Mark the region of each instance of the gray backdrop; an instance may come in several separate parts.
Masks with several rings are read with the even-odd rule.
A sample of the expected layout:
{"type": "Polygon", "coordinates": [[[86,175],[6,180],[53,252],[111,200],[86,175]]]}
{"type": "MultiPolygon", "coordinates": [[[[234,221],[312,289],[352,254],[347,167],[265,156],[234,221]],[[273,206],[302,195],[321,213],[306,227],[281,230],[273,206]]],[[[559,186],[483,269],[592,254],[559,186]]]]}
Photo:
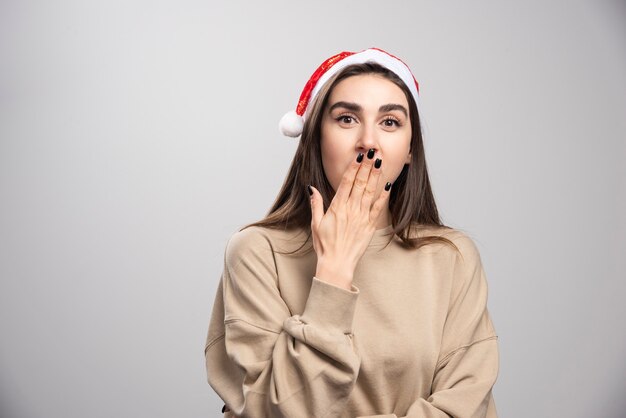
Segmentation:
{"type": "Polygon", "coordinates": [[[0,6],[0,417],[216,417],[222,404],[205,381],[203,346],[226,241],[240,226],[263,216],[277,194],[298,141],[280,137],[276,124],[285,111],[293,108],[306,79],[320,62],[335,52],[379,46],[406,60],[420,82],[426,151],[435,194],[444,223],[470,233],[480,249],[490,286],[489,307],[500,337],[501,369],[494,391],[500,417],[623,417],[626,404],[625,250],[626,246],[626,6],[624,1],[507,1],[440,2],[324,1],[311,2],[105,1],[1,1],[0,6]]]}

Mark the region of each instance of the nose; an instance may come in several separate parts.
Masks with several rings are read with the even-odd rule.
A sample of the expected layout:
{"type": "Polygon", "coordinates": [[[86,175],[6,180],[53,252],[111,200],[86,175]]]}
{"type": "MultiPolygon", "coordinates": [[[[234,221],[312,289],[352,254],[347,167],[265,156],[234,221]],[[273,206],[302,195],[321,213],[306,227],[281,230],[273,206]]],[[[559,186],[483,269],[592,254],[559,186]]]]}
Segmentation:
{"type": "Polygon", "coordinates": [[[368,150],[373,149],[377,152],[379,148],[378,135],[375,128],[367,125],[363,124],[359,130],[357,142],[356,141],[357,152],[367,153],[368,150]]]}

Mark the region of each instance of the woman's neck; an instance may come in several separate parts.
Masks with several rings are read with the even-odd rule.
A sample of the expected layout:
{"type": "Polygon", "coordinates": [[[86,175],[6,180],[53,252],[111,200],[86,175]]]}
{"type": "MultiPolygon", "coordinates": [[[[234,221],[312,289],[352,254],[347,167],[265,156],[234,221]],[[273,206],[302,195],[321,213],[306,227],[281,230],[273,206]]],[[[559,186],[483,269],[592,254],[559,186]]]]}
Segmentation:
{"type": "Polygon", "coordinates": [[[376,225],[376,229],[382,229],[390,225],[391,223],[391,213],[388,207],[386,207],[381,213],[378,218],[376,225]]]}

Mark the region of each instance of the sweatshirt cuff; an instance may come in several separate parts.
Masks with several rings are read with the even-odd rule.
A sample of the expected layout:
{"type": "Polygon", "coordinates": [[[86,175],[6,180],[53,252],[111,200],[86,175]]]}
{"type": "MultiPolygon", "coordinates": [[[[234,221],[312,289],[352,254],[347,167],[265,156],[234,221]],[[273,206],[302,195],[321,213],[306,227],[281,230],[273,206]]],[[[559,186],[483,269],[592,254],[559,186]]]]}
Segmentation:
{"type": "Polygon", "coordinates": [[[351,291],[333,285],[313,277],[312,285],[310,291],[304,310],[300,318],[303,323],[317,326],[334,328],[345,334],[352,334],[352,329],[354,314],[359,293],[359,289],[353,285],[351,291]]]}

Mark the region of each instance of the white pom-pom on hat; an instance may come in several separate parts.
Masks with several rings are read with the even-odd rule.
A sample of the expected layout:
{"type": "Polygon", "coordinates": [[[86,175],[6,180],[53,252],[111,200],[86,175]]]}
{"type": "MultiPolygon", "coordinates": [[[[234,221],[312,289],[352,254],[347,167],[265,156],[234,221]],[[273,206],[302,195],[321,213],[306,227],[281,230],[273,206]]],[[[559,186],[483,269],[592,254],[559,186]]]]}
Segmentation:
{"type": "Polygon", "coordinates": [[[279,129],[282,134],[286,136],[293,137],[297,137],[302,134],[304,122],[303,116],[298,115],[293,109],[284,115],[280,120],[279,125],[279,129]]]}
{"type": "Polygon", "coordinates": [[[308,104],[313,100],[326,82],[335,74],[348,65],[370,62],[376,63],[388,69],[397,75],[409,89],[418,107],[419,85],[408,66],[398,58],[378,48],[371,48],[358,52],[352,52],[344,51],[325,60],[316,70],[307,82],[300,96],[296,109],[289,112],[282,117],[279,123],[280,132],[289,137],[297,137],[302,134],[308,104]]]}

